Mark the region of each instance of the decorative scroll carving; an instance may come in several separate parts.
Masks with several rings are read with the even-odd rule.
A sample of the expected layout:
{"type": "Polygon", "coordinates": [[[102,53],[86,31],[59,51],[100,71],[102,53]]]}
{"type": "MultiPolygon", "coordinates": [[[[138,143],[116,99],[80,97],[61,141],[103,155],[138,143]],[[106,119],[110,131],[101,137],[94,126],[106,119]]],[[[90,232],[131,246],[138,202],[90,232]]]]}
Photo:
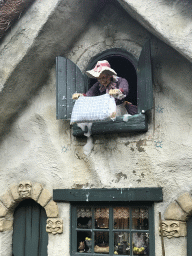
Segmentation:
{"type": "Polygon", "coordinates": [[[59,218],[49,218],[48,217],[46,226],[46,230],[48,233],[52,233],[53,235],[58,234],[64,233],[63,232],[63,220],[59,218]]]}
{"type": "MultiPolygon", "coordinates": [[[[164,220],[166,221],[162,221],[162,226],[163,236],[169,238],[185,236],[187,235],[186,222],[179,221],[173,220],[164,220]]],[[[160,227],[159,228],[160,230],[160,227]]]]}
{"type": "Polygon", "coordinates": [[[18,188],[18,192],[20,196],[20,197],[25,198],[30,198],[31,196],[32,185],[30,181],[23,181],[19,183],[18,188]]]}

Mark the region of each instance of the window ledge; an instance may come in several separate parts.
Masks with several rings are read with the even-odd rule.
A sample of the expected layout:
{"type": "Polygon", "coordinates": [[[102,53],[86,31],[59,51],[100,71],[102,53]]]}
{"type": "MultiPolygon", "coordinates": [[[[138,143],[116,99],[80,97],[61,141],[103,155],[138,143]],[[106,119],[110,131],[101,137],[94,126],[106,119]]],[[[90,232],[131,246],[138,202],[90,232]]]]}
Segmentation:
{"type": "MultiPolygon", "coordinates": [[[[117,133],[136,132],[146,132],[148,129],[147,116],[144,114],[135,114],[137,115],[129,116],[128,121],[123,121],[123,116],[119,117],[117,117],[115,121],[97,122],[93,123],[91,131],[92,131],[92,135],[104,134],[113,133],[117,133]]],[[[73,136],[79,137],[84,135],[84,132],[86,132],[89,130],[81,131],[83,130],[76,125],[78,124],[74,124],[73,127],[73,136]]]]}

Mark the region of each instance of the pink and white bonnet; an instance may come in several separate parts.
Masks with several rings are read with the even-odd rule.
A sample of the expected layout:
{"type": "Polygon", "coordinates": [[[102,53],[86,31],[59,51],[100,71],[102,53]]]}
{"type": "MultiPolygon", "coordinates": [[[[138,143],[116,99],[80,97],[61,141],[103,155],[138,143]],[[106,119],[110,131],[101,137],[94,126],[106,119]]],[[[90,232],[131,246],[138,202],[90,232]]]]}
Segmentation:
{"type": "Polygon", "coordinates": [[[102,72],[107,71],[107,73],[109,73],[111,75],[117,75],[117,74],[111,67],[108,61],[106,60],[102,60],[104,61],[98,61],[95,67],[91,70],[86,71],[87,76],[89,76],[91,78],[98,78],[102,72]]]}

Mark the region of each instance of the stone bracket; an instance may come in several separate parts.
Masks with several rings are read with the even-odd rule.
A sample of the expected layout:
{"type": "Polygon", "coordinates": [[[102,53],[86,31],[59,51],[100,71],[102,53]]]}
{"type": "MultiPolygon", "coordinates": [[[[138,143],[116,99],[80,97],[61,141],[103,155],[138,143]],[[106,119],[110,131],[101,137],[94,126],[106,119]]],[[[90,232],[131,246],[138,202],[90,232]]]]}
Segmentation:
{"type": "Polygon", "coordinates": [[[186,192],[178,197],[177,199],[168,206],[164,214],[165,219],[162,223],[163,236],[167,237],[168,238],[178,237],[187,236],[187,224],[186,222],[188,218],[192,213],[192,196],[188,193],[190,192],[186,192]]]}

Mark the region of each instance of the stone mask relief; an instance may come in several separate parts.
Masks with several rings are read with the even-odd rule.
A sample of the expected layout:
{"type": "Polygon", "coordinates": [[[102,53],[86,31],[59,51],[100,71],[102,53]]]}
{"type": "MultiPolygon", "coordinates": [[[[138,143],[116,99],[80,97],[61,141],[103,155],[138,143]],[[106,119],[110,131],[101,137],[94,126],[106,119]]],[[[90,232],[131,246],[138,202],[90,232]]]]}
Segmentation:
{"type": "Polygon", "coordinates": [[[164,236],[168,238],[178,237],[182,236],[186,236],[186,224],[185,222],[170,220],[165,220],[167,221],[162,221],[162,226],[163,236],[164,236]]]}
{"type": "Polygon", "coordinates": [[[20,197],[24,198],[28,198],[31,197],[31,192],[32,186],[31,182],[27,181],[22,181],[24,182],[20,182],[18,188],[18,192],[20,196],[20,197]]]}
{"type": "Polygon", "coordinates": [[[53,235],[58,234],[64,233],[63,232],[63,220],[58,218],[49,218],[48,217],[46,226],[46,230],[48,233],[52,233],[53,235]]]}

